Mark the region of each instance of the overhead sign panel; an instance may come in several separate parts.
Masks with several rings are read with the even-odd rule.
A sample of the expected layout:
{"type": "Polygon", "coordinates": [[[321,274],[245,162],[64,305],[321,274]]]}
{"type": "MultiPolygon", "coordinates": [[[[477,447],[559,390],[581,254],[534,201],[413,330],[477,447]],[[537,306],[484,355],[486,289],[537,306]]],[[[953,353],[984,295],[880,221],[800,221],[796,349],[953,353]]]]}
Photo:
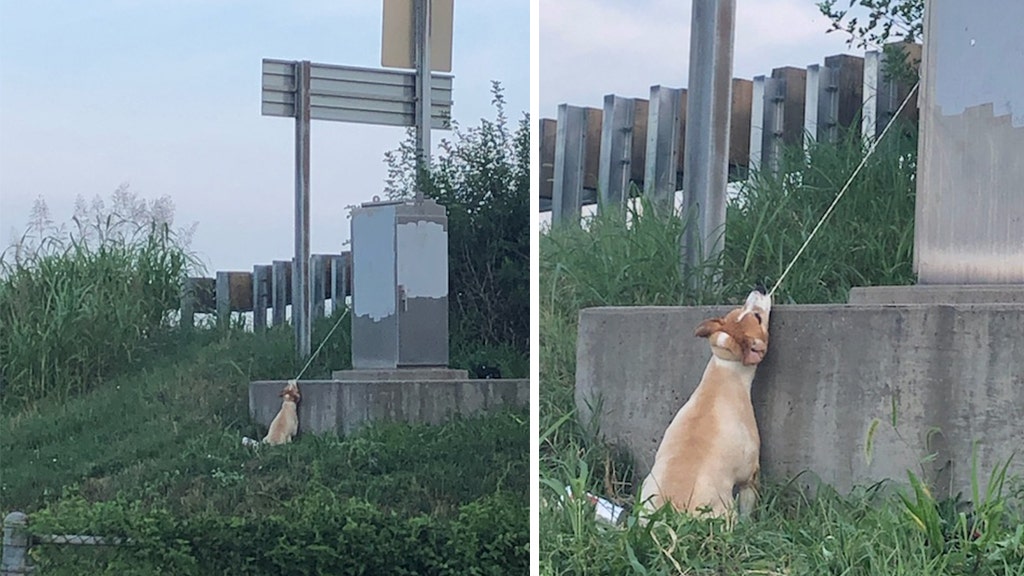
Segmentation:
{"type": "MultiPolygon", "coordinates": [[[[310,68],[310,119],[399,126],[415,126],[416,76],[412,71],[389,70],[311,63],[310,68]]],[[[294,117],[296,96],[295,73],[296,61],[264,59],[262,65],[262,115],[294,117]]],[[[431,127],[437,129],[450,129],[453,76],[444,74],[431,74],[431,127]]]]}
{"type": "MultiPolygon", "coordinates": [[[[383,0],[382,66],[392,68],[403,68],[412,69],[416,67],[415,58],[415,0],[383,0]]],[[[454,0],[431,0],[430,65],[432,71],[450,72],[452,63],[453,7],[454,0]]]]}

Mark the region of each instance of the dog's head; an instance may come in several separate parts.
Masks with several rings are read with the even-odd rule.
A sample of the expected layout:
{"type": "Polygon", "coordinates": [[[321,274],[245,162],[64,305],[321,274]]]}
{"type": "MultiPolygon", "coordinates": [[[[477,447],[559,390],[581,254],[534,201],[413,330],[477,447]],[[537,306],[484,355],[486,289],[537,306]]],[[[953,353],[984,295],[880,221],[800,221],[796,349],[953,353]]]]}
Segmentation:
{"type": "Polygon", "coordinates": [[[296,380],[290,380],[284,389],[278,394],[287,401],[288,400],[297,403],[300,401],[301,397],[296,380]]]}
{"type": "Polygon", "coordinates": [[[694,332],[697,337],[708,338],[714,355],[724,360],[741,362],[746,365],[756,365],[762,361],[767,350],[768,340],[768,324],[771,307],[771,298],[756,289],[751,292],[743,306],[732,311],[722,318],[714,318],[703,321],[694,332]]]}

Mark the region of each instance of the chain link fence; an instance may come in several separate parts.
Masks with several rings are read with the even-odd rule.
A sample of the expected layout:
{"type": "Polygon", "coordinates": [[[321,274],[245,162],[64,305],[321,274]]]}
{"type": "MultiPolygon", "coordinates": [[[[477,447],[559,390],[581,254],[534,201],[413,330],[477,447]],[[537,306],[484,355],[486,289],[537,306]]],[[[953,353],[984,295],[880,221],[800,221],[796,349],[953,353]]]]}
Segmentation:
{"type": "Polygon", "coordinates": [[[2,561],[0,565],[0,576],[12,576],[28,574],[53,575],[76,575],[93,573],[131,565],[132,542],[122,538],[85,535],[33,535],[28,530],[28,517],[20,512],[13,512],[4,518],[2,561]]]}

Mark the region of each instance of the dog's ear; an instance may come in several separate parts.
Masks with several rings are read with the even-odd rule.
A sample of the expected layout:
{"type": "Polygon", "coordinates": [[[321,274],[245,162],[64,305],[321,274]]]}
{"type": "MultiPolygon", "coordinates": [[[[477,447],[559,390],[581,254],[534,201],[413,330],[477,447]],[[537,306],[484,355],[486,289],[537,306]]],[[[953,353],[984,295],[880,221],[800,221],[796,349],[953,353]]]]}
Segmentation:
{"type": "Polygon", "coordinates": [[[706,338],[722,328],[723,324],[721,318],[706,319],[698,325],[695,331],[695,337],[706,338]]]}

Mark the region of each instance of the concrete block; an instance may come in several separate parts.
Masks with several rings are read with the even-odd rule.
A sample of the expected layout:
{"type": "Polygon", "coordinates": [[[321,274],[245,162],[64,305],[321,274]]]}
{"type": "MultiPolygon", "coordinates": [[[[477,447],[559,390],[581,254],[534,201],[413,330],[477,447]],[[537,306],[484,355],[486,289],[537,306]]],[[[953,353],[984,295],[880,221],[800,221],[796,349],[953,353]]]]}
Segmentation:
{"type": "Polygon", "coordinates": [[[357,369],[332,371],[333,380],[348,381],[421,381],[426,380],[430,381],[443,380],[469,380],[468,371],[455,369],[441,368],[397,368],[393,369],[357,369]]]}
{"type": "MultiPolygon", "coordinates": [[[[478,380],[361,381],[315,380],[298,382],[302,398],[299,407],[299,433],[332,433],[347,435],[374,421],[396,421],[414,423],[438,424],[457,414],[464,416],[481,414],[503,407],[524,407],[529,405],[529,381],[525,379],[482,379],[478,380]]],[[[285,385],[286,381],[254,381],[249,385],[249,408],[252,419],[265,428],[269,426],[282,404],[278,395],[285,385]]]]}
{"type": "MultiPolygon", "coordinates": [[[[754,380],[752,397],[762,440],[761,463],[764,476],[782,481],[807,469],[841,491],[887,478],[905,482],[908,469],[931,480],[941,493],[970,493],[972,450],[977,449],[980,482],[984,486],[991,470],[1024,446],[1024,305],[893,306],[779,305],[772,312],[769,351],[754,380]],[[869,431],[874,425],[872,448],[868,450],[869,431]]],[[[694,327],[705,318],[726,313],[731,307],[637,307],[588,309],[580,312],[575,399],[584,422],[595,416],[605,439],[635,455],[637,483],[648,473],[664,429],[698,383],[710,354],[706,341],[693,336],[694,327]]],[[[1009,472],[1024,475],[1024,454],[1017,454],[1009,472]]]]}
{"type": "Polygon", "coordinates": [[[1024,305],[1024,284],[1016,285],[931,285],[852,287],[848,300],[850,304],[867,305],[917,304],[943,305],[962,304],[1013,304],[1024,305]]]}

